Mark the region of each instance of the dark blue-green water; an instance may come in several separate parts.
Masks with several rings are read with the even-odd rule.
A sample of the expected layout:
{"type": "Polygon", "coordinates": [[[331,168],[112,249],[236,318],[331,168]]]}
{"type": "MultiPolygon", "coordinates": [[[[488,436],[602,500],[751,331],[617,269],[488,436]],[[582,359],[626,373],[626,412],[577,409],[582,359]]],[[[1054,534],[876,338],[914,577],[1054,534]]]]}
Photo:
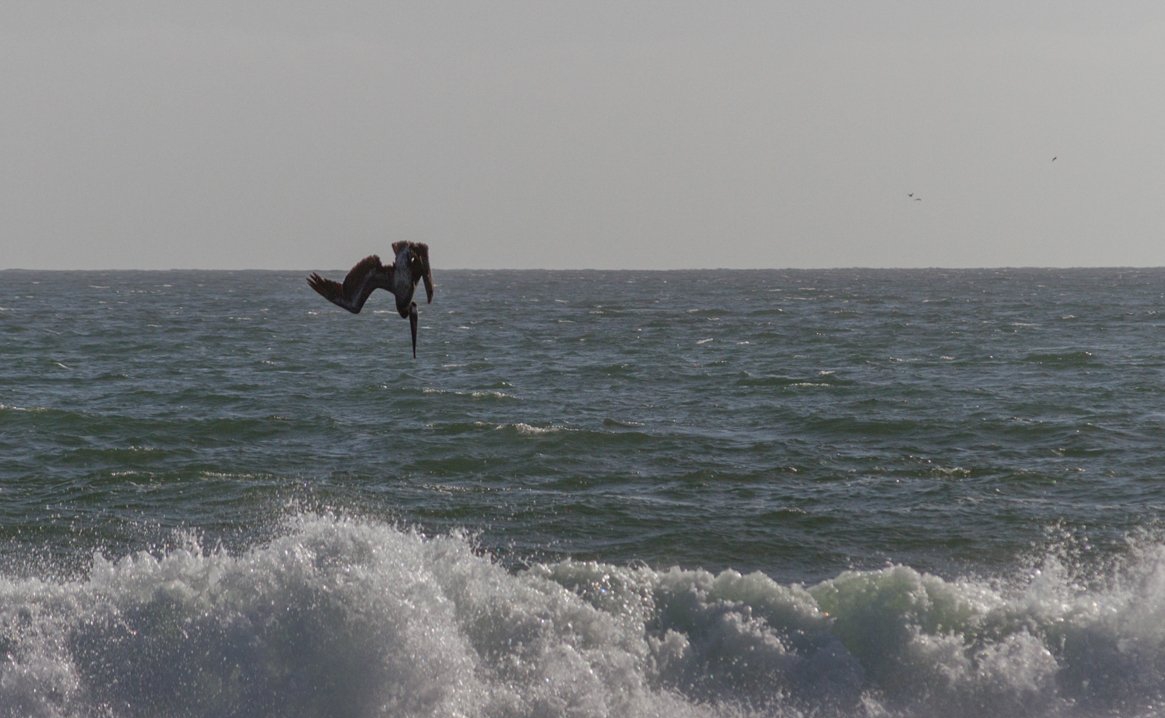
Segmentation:
{"type": "Polygon", "coordinates": [[[0,272],[0,716],[982,716],[1149,716],[1165,710],[1165,492],[1160,449],[1165,421],[1165,270],[1108,270],[581,272],[438,271],[435,302],[422,307],[417,360],[389,295],[381,293],[356,317],[322,300],[296,272],[0,272]]]}

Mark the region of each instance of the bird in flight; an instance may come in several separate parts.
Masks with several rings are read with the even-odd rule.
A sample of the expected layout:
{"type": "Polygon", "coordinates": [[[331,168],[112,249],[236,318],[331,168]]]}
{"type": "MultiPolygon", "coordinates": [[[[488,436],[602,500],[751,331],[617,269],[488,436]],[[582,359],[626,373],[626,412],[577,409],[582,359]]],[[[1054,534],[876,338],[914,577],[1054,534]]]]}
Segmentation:
{"type": "Polygon", "coordinates": [[[359,261],[347,274],[342,283],[312,273],[306,281],[319,294],[333,303],[353,313],[359,313],[371,293],[378,288],[391,292],[395,297],[396,307],[401,317],[410,319],[413,357],[416,358],[418,309],[413,297],[417,283],[423,281],[428,303],[432,301],[434,289],[427,244],[402,241],[391,244],[396,259],[393,264],[384,266],[377,255],[371,255],[359,261]]]}

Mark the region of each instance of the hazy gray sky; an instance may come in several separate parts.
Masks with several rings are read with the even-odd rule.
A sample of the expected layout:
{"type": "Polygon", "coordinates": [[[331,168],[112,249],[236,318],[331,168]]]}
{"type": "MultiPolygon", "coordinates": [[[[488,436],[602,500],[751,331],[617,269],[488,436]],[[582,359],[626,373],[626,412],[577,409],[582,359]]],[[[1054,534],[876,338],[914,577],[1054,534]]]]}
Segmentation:
{"type": "Polygon", "coordinates": [[[1165,3],[1047,1],[661,2],[589,0],[585,2],[347,2],[148,0],[5,0],[0,6],[0,268],[343,268],[401,238],[430,242],[434,267],[500,268],[1165,265],[1165,3]]]}

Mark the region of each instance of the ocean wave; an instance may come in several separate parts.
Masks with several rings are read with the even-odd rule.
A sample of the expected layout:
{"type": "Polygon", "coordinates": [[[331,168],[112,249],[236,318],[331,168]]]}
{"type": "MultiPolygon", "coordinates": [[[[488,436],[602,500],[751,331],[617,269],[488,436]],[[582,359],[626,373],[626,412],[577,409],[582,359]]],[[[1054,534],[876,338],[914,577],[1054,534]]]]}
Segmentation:
{"type": "Polygon", "coordinates": [[[165,552],[94,558],[85,578],[0,577],[0,710],[2,716],[629,716],[1039,716],[1152,715],[1165,704],[1165,546],[1148,540],[1135,547],[1125,562],[1085,581],[1066,556],[1050,555],[1009,580],[942,579],[902,566],[842,574],[814,586],[783,585],[764,575],[566,561],[511,571],[482,554],[466,535],[429,536],[374,521],[305,514],[291,517],[273,539],[244,551],[206,550],[194,538],[165,552]]]}
{"type": "Polygon", "coordinates": [[[476,400],[513,400],[518,399],[514,394],[495,389],[462,390],[442,389],[426,387],[421,391],[425,395],[451,396],[459,398],[468,398],[476,400]]]}
{"type": "Polygon", "coordinates": [[[478,420],[471,422],[445,422],[433,425],[436,430],[443,434],[454,435],[484,431],[490,431],[523,436],[537,436],[562,432],[575,431],[560,425],[538,426],[524,422],[508,422],[498,423],[478,420]]]}
{"type": "Polygon", "coordinates": [[[1070,368],[1090,365],[1098,362],[1093,352],[1082,350],[1065,350],[1063,351],[1041,351],[1029,353],[1022,358],[1024,362],[1056,367],[1070,368]]]}
{"type": "Polygon", "coordinates": [[[751,372],[742,372],[735,382],[738,386],[764,388],[768,387],[780,389],[785,388],[797,389],[802,388],[824,388],[843,387],[852,385],[852,381],[837,377],[834,372],[826,371],[819,371],[813,378],[774,374],[755,374],[751,372]]]}

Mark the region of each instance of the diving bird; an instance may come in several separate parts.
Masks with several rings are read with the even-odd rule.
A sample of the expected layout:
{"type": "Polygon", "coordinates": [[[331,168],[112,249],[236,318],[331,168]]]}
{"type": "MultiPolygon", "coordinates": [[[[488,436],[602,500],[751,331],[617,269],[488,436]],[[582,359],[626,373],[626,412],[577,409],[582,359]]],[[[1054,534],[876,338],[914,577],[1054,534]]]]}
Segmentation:
{"type": "Polygon", "coordinates": [[[392,243],[395,260],[393,264],[384,266],[377,255],[371,255],[359,261],[346,275],[342,284],[313,273],[307,279],[309,285],[318,293],[333,303],[353,313],[359,313],[371,293],[377,288],[389,291],[395,296],[397,309],[401,317],[410,319],[413,355],[416,359],[418,308],[413,298],[415,287],[420,280],[424,282],[428,303],[432,301],[434,290],[427,244],[403,241],[392,243]]]}

